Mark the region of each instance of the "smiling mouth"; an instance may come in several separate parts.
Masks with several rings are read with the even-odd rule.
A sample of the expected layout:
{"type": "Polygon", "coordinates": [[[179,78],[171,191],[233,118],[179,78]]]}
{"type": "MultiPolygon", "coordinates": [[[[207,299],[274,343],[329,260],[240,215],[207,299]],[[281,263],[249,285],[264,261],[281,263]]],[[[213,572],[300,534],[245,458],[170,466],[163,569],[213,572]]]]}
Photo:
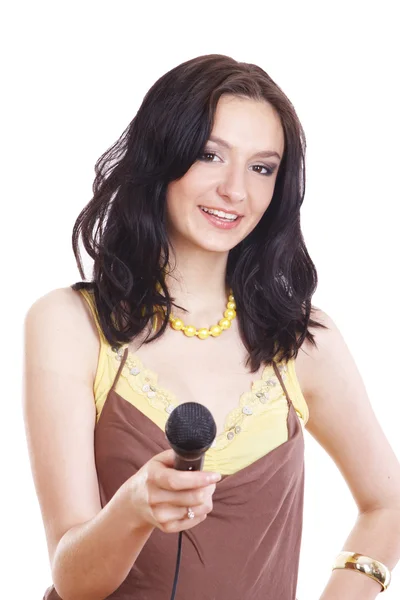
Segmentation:
{"type": "Polygon", "coordinates": [[[217,217],[222,220],[225,221],[229,222],[233,222],[240,218],[241,215],[235,214],[236,213],[231,213],[216,209],[212,209],[202,206],[198,207],[204,212],[213,216],[217,217]]]}

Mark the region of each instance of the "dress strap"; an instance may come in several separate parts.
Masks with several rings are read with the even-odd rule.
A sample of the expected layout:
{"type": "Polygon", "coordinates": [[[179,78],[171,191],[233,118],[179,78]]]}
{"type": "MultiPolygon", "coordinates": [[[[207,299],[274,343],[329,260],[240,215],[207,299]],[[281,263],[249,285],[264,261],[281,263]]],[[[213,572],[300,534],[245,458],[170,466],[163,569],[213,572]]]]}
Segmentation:
{"type": "Polygon", "coordinates": [[[114,390],[119,378],[127,358],[129,350],[128,347],[125,350],[123,355],[117,372],[112,385],[110,392],[114,390]]]}
{"type": "Polygon", "coordinates": [[[284,383],[280,372],[277,366],[275,361],[273,361],[273,367],[276,375],[285,394],[287,401],[289,409],[290,407],[291,406],[295,407],[294,406],[286,387],[284,383]]]}
{"type": "Polygon", "coordinates": [[[108,345],[108,342],[103,332],[101,327],[97,310],[94,297],[92,292],[86,289],[82,288],[78,290],[86,301],[89,307],[91,312],[102,343],[108,345]]]}

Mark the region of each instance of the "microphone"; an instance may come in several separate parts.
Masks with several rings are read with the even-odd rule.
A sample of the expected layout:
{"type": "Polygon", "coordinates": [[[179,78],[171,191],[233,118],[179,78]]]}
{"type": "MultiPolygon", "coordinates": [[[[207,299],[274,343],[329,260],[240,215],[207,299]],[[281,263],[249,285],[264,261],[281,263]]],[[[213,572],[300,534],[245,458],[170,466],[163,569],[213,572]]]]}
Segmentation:
{"type": "MultiPolygon", "coordinates": [[[[213,417],[211,413],[206,407],[201,404],[193,402],[189,402],[178,405],[172,412],[166,423],[165,431],[166,437],[173,450],[175,451],[174,468],[183,471],[193,471],[202,470],[205,452],[209,449],[216,436],[216,425],[213,417]]],[[[179,531],[178,546],[176,566],[171,598],[171,600],[175,599],[180,566],[182,546],[182,531],[179,531]]]]}
{"type": "Polygon", "coordinates": [[[166,422],[165,433],[168,441],[175,453],[174,468],[178,470],[187,471],[185,470],[193,471],[202,470],[203,466],[205,453],[210,447],[216,436],[216,424],[210,411],[204,405],[194,402],[189,402],[178,405],[172,412],[166,422]]]}

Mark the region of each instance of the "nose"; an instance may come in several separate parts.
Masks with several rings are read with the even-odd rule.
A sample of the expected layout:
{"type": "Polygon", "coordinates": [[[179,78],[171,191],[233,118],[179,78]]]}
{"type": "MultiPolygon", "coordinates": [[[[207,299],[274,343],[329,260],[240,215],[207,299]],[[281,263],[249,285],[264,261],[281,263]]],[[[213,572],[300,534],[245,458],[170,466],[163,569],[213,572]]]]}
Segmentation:
{"type": "Polygon", "coordinates": [[[219,182],[217,190],[220,196],[228,200],[232,203],[239,203],[246,199],[246,194],[245,173],[238,167],[231,166],[233,167],[226,169],[219,182]]]}

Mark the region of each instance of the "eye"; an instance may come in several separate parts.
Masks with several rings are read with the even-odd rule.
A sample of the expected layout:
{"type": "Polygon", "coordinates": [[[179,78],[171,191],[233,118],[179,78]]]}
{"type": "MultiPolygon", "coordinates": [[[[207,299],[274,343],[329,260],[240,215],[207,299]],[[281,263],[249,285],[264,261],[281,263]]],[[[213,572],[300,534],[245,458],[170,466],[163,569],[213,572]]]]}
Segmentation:
{"type": "Polygon", "coordinates": [[[214,157],[216,157],[216,154],[212,152],[206,151],[199,156],[199,160],[202,160],[206,162],[213,162],[214,157]],[[210,156],[211,158],[211,159],[209,158],[210,156]]]}
{"type": "MultiPolygon", "coordinates": [[[[264,176],[271,176],[274,172],[276,168],[276,165],[267,166],[265,165],[254,165],[252,168],[254,171],[264,176]],[[264,170],[264,172],[261,171],[264,170]]],[[[215,158],[219,159],[215,152],[205,150],[201,155],[200,153],[199,160],[206,162],[215,162],[215,158]]]]}
{"type": "Polygon", "coordinates": [[[267,176],[271,176],[274,172],[276,168],[276,166],[275,165],[270,167],[269,166],[261,165],[256,165],[252,168],[255,169],[264,169],[265,172],[258,171],[254,171],[259,173],[262,175],[267,176]]]}

